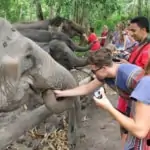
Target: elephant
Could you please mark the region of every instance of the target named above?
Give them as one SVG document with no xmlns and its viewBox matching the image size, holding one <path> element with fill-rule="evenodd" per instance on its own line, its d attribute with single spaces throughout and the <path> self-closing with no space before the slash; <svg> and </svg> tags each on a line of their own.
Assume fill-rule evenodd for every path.
<svg viewBox="0 0 150 150">
<path fill-rule="evenodd" d="M 49 43 L 43 42 L 37 42 L 35 43 L 39 46 L 45 51 L 50 54 L 50 52 Z"/>
<path fill-rule="evenodd" d="M 21 30 L 20 33 L 34 41 L 44 50 L 50 54 L 55 60 L 69 70 L 75 67 L 81 67 L 87 65 L 87 60 L 82 58 L 78 58 L 74 52 L 74 51 L 79 52 L 83 52 L 87 51 L 91 47 L 94 42 L 89 45 L 90 46 L 84 47 L 79 46 L 72 41 L 67 35 L 62 32 L 50 32 L 43 30 L 39 30 L 37 31 L 33 29 L 23 29 L 25 30 Z"/>
<path fill-rule="evenodd" d="M 88 46 L 87 47 L 83 47 L 79 46 L 73 42 L 69 36 L 62 32 L 60 32 L 54 31 L 56 32 L 51 32 L 43 30 L 27 29 L 21 29 L 23 30 L 18 30 L 21 34 L 27 37 L 36 42 L 50 42 L 52 40 L 57 39 L 63 41 L 69 46 L 72 51 L 84 52 L 85 51 L 89 50 L 93 43 L 92 43 Z"/>
<path fill-rule="evenodd" d="M 41 21 L 37 21 L 29 23 L 28 22 L 26 23 L 22 22 L 24 23 L 17 23 L 13 24 L 13 27 L 17 29 L 17 30 L 28 29 L 44 30 L 48 30 L 49 28 L 58 27 L 58 29 L 61 25 L 62 32 L 63 32 L 69 36 L 71 38 L 75 36 L 80 36 L 81 39 L 83 33 L 85 33 L 85 29 L 81 26 L 72 21 L 62 17 L 58 16 L 54 17 L 56 18 L 50 19 L 49 19 Z"/>
<path fill-rule="evenodd" d="M 77 133 L 79 125 L 80 119 L 80 97 L 73 97 L 56 99 L 55 95 L 53 92 L 54 89 L 67 89 L 73 88 L 77 86 L 77 84 L 74 78 L 69 71 L 55 61 L 48 53 L 44 51 L 34 42 L 28 38 L 19 33 L 16 29 L 14 29 L 10 22 L 0 17 L 0 112 L 10 112 L 15 110 L 20 107 L 28 101 L 30 101 L 30 94 L 37 96 L 38 95 L 41 99 L 43 104 L 45 104 L 46 108 L 50 111 L 54 113 L 59 113 L 63 112 L 67 110 L 69 114 L 69 126 L 68 133 L 69 145 L 72 146 L 76 144 L 77 138 Z"/>
<path fill-rule="evenodd" d="M 19 30 L 24 29 L 33 29 L 40 30 L 40 29 L 44 30 L 48 30 L 48 27 L 50 23 L 50 20 L 42 20 L 40 21 L 27 22 L 15 23 L 14 22 L 13 27 Z"/>
<path fill-rule="evenodd" d="M 49 45 L 50 51 L 49 53 L 56 61 L 69 70 L 70 70 L 76 67 L 82 67 L 87 65 L 88 63 L 87 58 L 80 58 L 75 55 L 73 51 L 69 48 L 65 42 L 61 41 L 56 39 L 57 40 L 54 40 L 50 41 Z"/>
</svg>

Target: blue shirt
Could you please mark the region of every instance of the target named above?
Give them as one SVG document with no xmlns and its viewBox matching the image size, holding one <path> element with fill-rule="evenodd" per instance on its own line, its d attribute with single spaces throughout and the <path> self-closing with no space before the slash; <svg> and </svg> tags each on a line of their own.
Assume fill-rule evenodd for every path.
<svg viewBox="0 0 150 150">
<path fill-rule="evenodd" d="M 146 104 L 150 105 L 150 76 L 146 76 L 142 78 L 137 85 L 133 92 L 132 92 L 130 97 L 133 99 L 136 99 L 134 100 L 139 101 L 145 104 Z"/>
<path fill-rule="evenodd" d="M 137 66 L 133 64 L 120 64 L 116 77 L 117 78 L 107 78 L 103 81 L 109 86 L 118 93 L 118 94 L 126 99 L 127 99 L 131 98 L 129 97 L 134 88 L 131 88 L 135 86 L 134 84 L 133 86 L 134 81 L 136 81 L 135 84 L 144 74 L 144 70 L 140 67 Z"/>
<path fill-rule="evenodd" d="M 138 101 L 145 104 L 150 105 L 150 76 L 144 76 L 138 83 L 137 85 L 131 94 L 131 96 L 130 97 L 135 100 L 132 103 L 131 116 L 133 117 L 135 114 L 135 102 L 136 101 Z M 142 139 L 139 139 L 131 134 L 131 133 L 128 134 L 128 138 L 126 143 L 125 146 L 124 150 L 130 150 L 134 149 L 139 150 L 145 150 L 145 149 L 149 150 L 150 148 L 150 146 L 147 145 L 147 140 L 149 140 L 150 138 L 150 132 L 149 132 L 146 138 Z"/>
</svg>

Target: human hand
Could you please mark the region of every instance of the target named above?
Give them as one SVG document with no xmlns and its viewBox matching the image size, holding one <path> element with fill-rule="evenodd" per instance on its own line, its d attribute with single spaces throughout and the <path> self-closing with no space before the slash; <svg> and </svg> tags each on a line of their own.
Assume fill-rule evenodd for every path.
<svg viewBox="0 0 150 150">
<path fill-rule="evenodd" d="M 108 99 L 106 95 L 105 94 L 104 90 L 101 90 L 100 92 L 102 96 L 102 98 L 100 98 L 100 99 L 95 97 L 95 95 L 93 98 L 97 106 L 98 106 L 106 110 L 107 110 L 112 107 L 113 107 L 111 103 Z"/>
<path fill-rule="evenodd" d="M 86 33 L 81 34 L 85 37 L 86 37 Z"/>
<path fill-rule="evenodd" d="M 63 97 L 63 91 L 61 90 L 54 90 L 55 95 L 58 99 L 58 97 Z"/>
</svg>

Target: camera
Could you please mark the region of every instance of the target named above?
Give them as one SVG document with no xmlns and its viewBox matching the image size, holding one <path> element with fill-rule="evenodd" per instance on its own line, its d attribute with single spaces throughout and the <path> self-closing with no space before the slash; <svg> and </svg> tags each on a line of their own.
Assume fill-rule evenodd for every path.
<svg viewBox="0 0 150 150">
<path fill-rule="evenodd" d="M 94 92 L 94 96 L 99 99 L 103 98 L 102 97 L 102 93 L 101 95 L 103 89 L 104 92 L 104 88 L 102 87 L 101 86 L 99 90 L 98 88 L 98 90 Z"/>
</svg>

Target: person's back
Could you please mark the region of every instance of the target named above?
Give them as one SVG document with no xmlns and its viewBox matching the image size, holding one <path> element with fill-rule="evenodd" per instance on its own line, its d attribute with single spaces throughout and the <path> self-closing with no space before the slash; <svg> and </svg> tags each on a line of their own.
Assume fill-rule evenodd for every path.
<svg viewBox="0 0 150 150">
<path fill-rule="evenodd" d="M 144 70 L 142 68 L 132 64 L 120 64 L 117 74 L 115 79 L 106 78 L 105 81 L 105 83 L 109 85 L 112 89 L 118 92 L 120 96 L 121 96 L 127 100 L 129 99 L 129 96 L 132 91 L 132 86 L 136 86 L 133 84 L 136 84 L 138 80 L 140 80 L 141 76 L 142 78 L 144 74 Z"/>
</svg>

